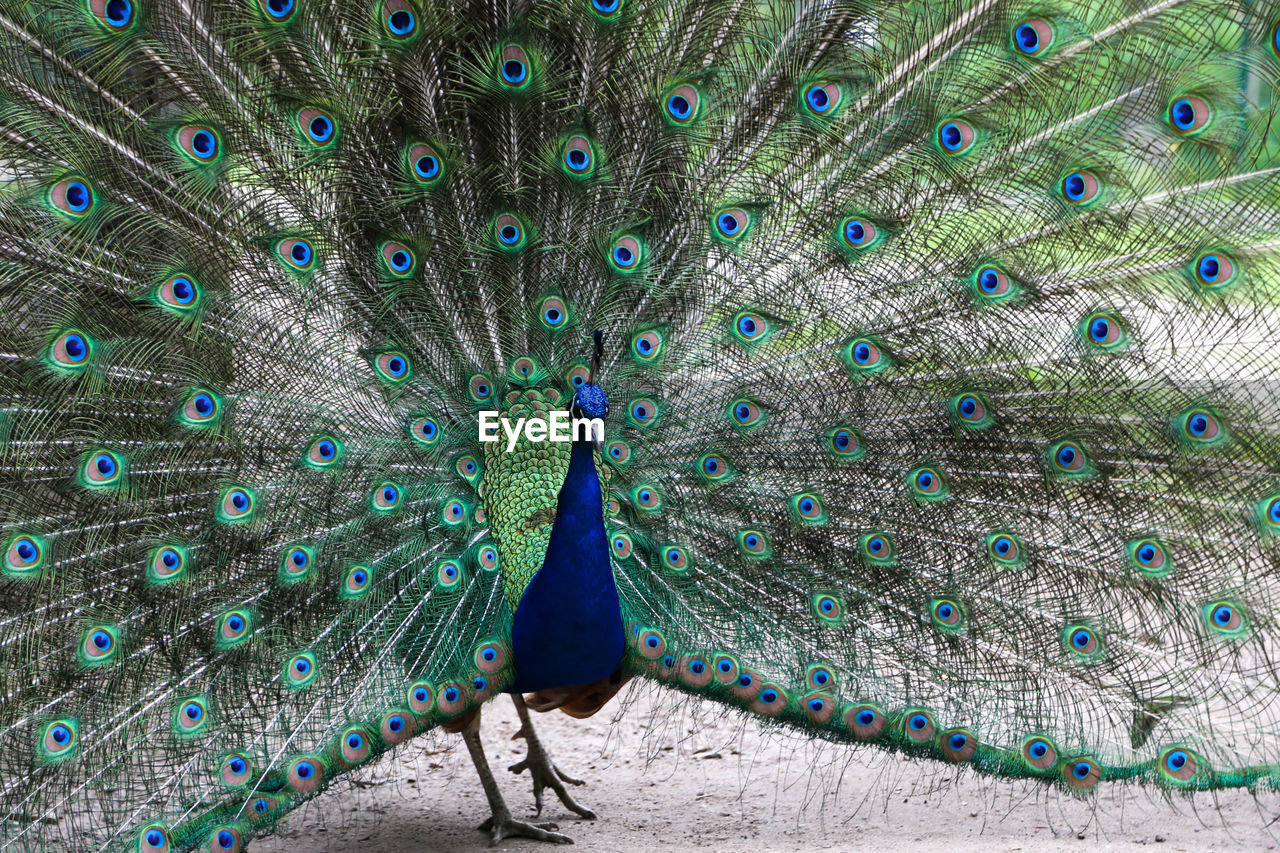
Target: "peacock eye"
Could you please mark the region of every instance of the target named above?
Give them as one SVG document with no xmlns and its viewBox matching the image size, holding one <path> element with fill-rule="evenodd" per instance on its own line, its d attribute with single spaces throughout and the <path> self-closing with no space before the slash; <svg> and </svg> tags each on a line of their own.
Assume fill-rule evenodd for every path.
<svg viewBox="0 0 1280 853">
<path fill-rule="evenodd" d="M 383 6 L 383 23 L 388 33 L 394 41 L 405 41 L 413 37 L 417 31 L 417 21 L 411 6 L 404 0 L 387 0 Z"/>
<path fill-rule="evenodd" d="M 1207 126 L 1212 116 L 1212 110 L 1205 101 L 1197 97 L 1183 97 L 1174 101 L 1169 108 L 1168 119 L 1174 130 L 1180 134 L 1188 135 L 1197 133 Z"/>
<path fill-rule="evenodd" d="M 818 116 L 830 116 L 837 110 L 842 99 L 842 92 L 840 86 L 835 83 L 816 83 L 807 87 L 804 92 L 804 104 L 811 113 Z"/>
<path fill-rule="evenodd" d="M 333 116 L 325 110 L 315 107 L 310 107 L 302 110 L 298 113 L 298 124 L 307 140 L 317 147 L 327 147 L 337 138 L 338 126 Z"/>
<path fill-rule="evenodd" d="M 1087 205 L 1098 197 L 1101 185 L 1097 177 L 1091 172 L 1082 170 L 1069 173 L 1060 181 L 1060 192 L 1067 203 L 1073 205 Z"/>
<path fill-rule="evenodd" d="M 944 153 L 951 155 L 961 154 L 969 150 L 973 145 L 975 138 L 975 131 L 969 123 L 958 119 L 943 123 L 937 130 L 937 140 Z"/>
<path fill-rule="evenodd" d="M 110 32 L 121 32 L 128 29 L 136 19 L 136 10 L 132 0 L 90 0 L 89 7 L 95 18 Z"/>
<path fill-rule="evenodd" d="M 1029 19 L 1021 22 L 1015 26 L 1012 32 L 1013 44 L 1019 53 L 1029 56 L 1041 56 L 1052 46 L 1055 36 L 1053 28 L 1048 22 L 1040 19 Z"/>
<path fill-rule="evenodd" d="M 182 152 L 192 159 L 199 163 L 210 163 L 218 159 L 221 148 L 217 133 L 211 128 L 205 126 L 194 125 L 181 128 L 177 134 L 177 142 Z"/>
<path fill-rule="evenodd" d="M 683 84 L 670 91 L 664 101 L 664 107 L 667 118 L 672 123 L 678 125 L 687 125 L 697 116 L 700 102 L 699 92 L 691 85 Z"/>
<path fill-rule="evenodd" d="M 499 75 L 502 83 L 509 88 L 522 88 L 528 84 L 530 78 L 528 57 L 523 49 L 516 45 L 512 45 L 505 48 L 502 52 L 499 65 Z"/>
</svg>

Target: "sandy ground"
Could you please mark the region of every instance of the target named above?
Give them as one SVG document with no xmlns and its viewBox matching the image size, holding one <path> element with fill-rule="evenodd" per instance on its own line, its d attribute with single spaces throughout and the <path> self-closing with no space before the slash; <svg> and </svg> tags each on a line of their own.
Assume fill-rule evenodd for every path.
<svg viewBox="0 0 1280 853">
<path fill-rule="evenodd" d="M 543 744 L 563 769 L 586 780 L 586 786 L 570 789 L 579 802 L 599 813 L 597 821 L 579 821 L 549 793 L 544 815 L 588 851 L 692 850 L 1050 850 L 1272 850 L 1280 839 L 1280 798 L 1257 799 L 1242 791 L 1170 801 L 1139 789 L 1105 784 L 1096 800 L 1085 801 L 1036 785 L 1001 783 L 941 764 L 910 761 L 867 748 L 853 750 L 769 731 L 696 701 L 642 687 L 589 720 L 577 721 L 558 713 L 534 716 Z M 489 850 L 487 836 L 474 828 L 489 814 L 485 798 L 460 737 L 430 734 L 417 739 L 353 782 L 343 782 L 291 815 L 275 836 L 251 843 L 250 853 L 375 850 L 390 853 Z M 512 812 L 518 817 L 531 814 L 533 800 L 527 775 L 513 776 L 505 768 L 523 757 L 524 742 L 510 740 L 519 725 L 511 703 L 502 697 L 485 708 L 483 731 L 486 750 Z M 497 849 L 546 852 L 554 846 L 522 839 L 504 841 Z"/>
</svg>

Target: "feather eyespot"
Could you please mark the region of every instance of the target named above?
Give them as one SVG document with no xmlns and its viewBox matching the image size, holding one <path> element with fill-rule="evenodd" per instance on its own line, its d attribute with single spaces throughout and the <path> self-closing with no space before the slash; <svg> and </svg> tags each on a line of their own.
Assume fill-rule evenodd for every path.
<svg viewBox="0 0 1280 853">
<path fill-rule="evenodd" d="M 505 87 L 518 90 L 527 87 L 531 78 L 528 56 L 522 48 L 516 45 L 508 45 L 501 53 L 499 60 L 499 80 Z"/>
<path fill-rule="evenodd" d="M 1046 452 L 1049 462 L 1050 472 L 1054 475 L 1067 480 L 1077 480 L 1086 478 L 1092 475 L 1094 471 L 1085 448 L 1081 443 L 1073 441 L 1061 441 L 1049 446 Z"/>
<path fill-rule="evenodd" d="M 567 305 L 564 300 L 556 296 L 548 296 L 541 301 L 538 315 L 540 321 L 545 328 L 551 331 L 557 331 L 565 328 L 568 324 L 570 314 Z M 586 378 L 584 374 L 584 383 Z"/>
<path fill-rule="evenodd" d="M 860 704 L 848 709 L 844 712 L 843 719 L 846 726 L 854 736 L 860 740 L 869 740 L 878 737 L 883 731 L 887 722 L 887 716 L 881 708 L 868 704 Z"/>
<path fill-rule="evenodd" d="M 719 237 L 729 240 L 737 240 L 744 236 L 749 229 L 751 222 L 751 217 L 743 208 L 731 208 L 718 212 L 714 218 L 715 232 Z"/>
<path fill-rule="evenodd" d="M 495 547 L 491 545 L 485 545 L 478 550 L 476 556 L 477 561 L 483 570 L 492 572 L 497 570 L 499 565 L 499 554 Z"/>
<path fill-rule="evenodd" d="M 658 410 L 655 402 L 647 398 L 638 398 L 630 402 L 628 406 L 628 418 L 633 425 L 643 429 L 651 426 L 656 423 Z"/>
<path fill-rule="evenodd" d="M 950 399 L 950 407 L 953 417 L 965 428 L 971 430 L 980 430 L 989 427 L 994 421 L 989 412 L 989 408 L 983 397 L 975 393 L 962 393 Z"/>
<path fill-rule="evenodd" d="M 313 683 L 318 676 L 318 668 L 314 655 L 309 652 L 303 652 L 290 656 L 285 662 L 283 668 L 283 675 L 286 686 L 296 689 L 305 687 Z"/>
<path fill-rule="evenodd" d="M 1144 539 L 1129 543 L 1126 547 L 1126 555 L 1131 564 L 1145 575 L 1156 578 L 1167 576 L 1172 570 L 1168 553 L 1163 543 L 1154 539 Z"/>
<path fill-rule="evenodd" d="M 381 258 L 387 272 L 395 278 L 405 278 L 411 276 L 416 268 L 416 258 L 413 251 L 408 247 L 401 243 L 390 241 L 383 244 L 380 251 Z"/>
<path fill-rule="evenodd" d="M 1101 768 L 1093 759 L 1086 757 L 1077 757 L 1066 762 L 1062 769 L 1062 780 L 1071 788 L 1082 791 L 1091 789 L 1097 785 L 1101 779 Z"/>
<path fill-rule="evenodd" d="M 376 512 L 387 512 L 395 509 L 400 505 L 403 495 L 403 491 L 399 485 L 390 481 L 384 481 L 374 487 L 370 495 L 370 505 Z"/>
<path fill-rule="evenodd" d="M 624 560 L 631 556 L 634 547 L 631 537 L 624 533 L 619 533 L 614 535 L 611 539 L 612 552 L 617 559 Z"/>
<path fill-rule="evenodd" d="M 307 449 L 304 456 L 304 461 L 309 467 L 322 469 L 331 467 L 341 461 L 345 448 L 341 441 L 332 436 L 322 435 L 312 440 Z"/>
<path fill-rule="evenodd" d="M 632 339 L 632 350 L 635 357 L 643 363 L 655 362 L 661 355 L 664 345 L 664 338 L 662 334 L 654 329 L 646 332 L 636 334 Z"/>
<path fill-rule="evenodd" d="M 424 143 L 417 143 L 410 146 L 407 152 L 407 159 L 413 178 L 420 183 L 428 186 L 437 183 L 443 175 L 444 168 L 442 160 L 432 147 Z"/>
<path fill-rule="evenodd" d="M 230 610 L 219 617 L 215 637 L 217 645 L 224 648 L 240 645 L 250 637 L 252 628 L 252 621 L 250 613 L 245 609 Z"/>
<path fill-rule="evenodd" d="M 1247 622 L 1241 609 L 1230 601 L 1217 601 L 1207 605 L 1203 609 L 1206 624 L 1213 631 L 1225 636 L 1234 637 L 1242 635 L 1247 630 Z"/>
<path fill-rule="evenodd" d="M 1168 112 L 1168 121 L 1177 133 L 1184 135 L 1193 135 L 1205 129 L 1212 117 L 1212 109 L 1203 99 L 1192 96 L 1185 96 L 1177 99 L 1170 104 Z"/>
<path fill-rule="evenodd" d="M 397 710 L 393 710 L 384 714 L 380 720 L 379 731 L 384 742 L 390 746 L 395 746 L 405 742 L 414 734 L 415 722 L 411 714 Z"/>
<path fill-rule="evenodd" d="M 504 644 L 497 642 L 487 642 L 480 645 L 473 656 L 475 666 L 483 672 L 491 674 L 498 672 L 508 665 L 510 658 L 509 650 Z"/>
<path fill-rule="evenodd" d="M 451 589 L 457 586 L 463 579 L 463 573 L 460 564 L 455 560 L 444 560 L 439 563 L 436 568 L 437 585 L 443 589 Z"/>
<path fill-rule="evenodd" d="M 190 312 L 198 306 L 201 298 L 201 289 L 194 279 L 184 274 L 176 274 L 171 276 L 158 286 L 154 293 L 154 299 L 162 306 L 180 313 Z"/>
<path fill-rule="evenodd" d="M 445 503 L 442 509 L 442 519 L 446 525 L 455 526 L 464 523 L 466 516 L 466 507 L 461 500 L 453 499 Z"/>
<path fill-rule="evenodd" d="M 104 488 L 114 486 L 120 483 L 123 477 L 125 469 L 125 462 L 124 457 L 109 450 L 100 450 L 87 453 L 82 470 L 82 484 L 90 488 Z"/>
<path fill-rule="evenodd" d="M 361 725 L 351 725 L 340 736 L 339 740 L 341 751 L 342 760 L 349 765 L 359 764 L 368 759 L 372 751 L 372 746 L 367 731 Z M 412 687 L 410 691 L 411 697 L 413 692 Z"/>
<path fill-rule="evenodd" d="M 835 676 L 828 666 L 821 664 L 812 664 L 806 668 L 806 683 L 810 690 L 829 690 L 834 688 L 836 684 Z"/>
<path fill-rule="evenodd" d="M 989 303 L 999 302 L 1014 296 L 1017 292 L 1013 282 L 1006 272 L 996 267 L 987 265 L 979 268 L 974 275 L 972 281 L 972 286 L 975 293 L 980 302 Z"/>
<path fill-rule="evenodd" d="M 279 256 L 288 266 L 301 271 L 309 270 L 313 266 L 315 259 L 315 254 L 310 243 L 306 240 L 298 238 L 287 238 L 278 243 L 276 249 Z"/>
<path fill-rule="evenodd" d="M 616 16 L 621 6 L 621 0 L 590 0 L 592 8 L 601 18 L 609 19 Z"/>
<path fill-rule="evenodd" d="M 1157 765 L 1163 778 L 1175 784 L 1191 781 L 1197 774 L 1198 763 L 1194 754 L 1188 750 L 1181 747 L 1172 747 L 1167 749 L 1161 754 Z"/>
<path fill-rule="evenodd" d="M 1122 324 L 1116 317 L 1106 313 L 1095 313 L 1087 316 L 1082 325 L 1085 340 L 1091 345 L 1106 350 L 1112 350 L 1118 348 L 1124 341 L 1124 330 Z"/>
<path fill-rule="evenodd" d="M 917 499 L 925 501 L 937 501 L 949 497 L 949 487 L 943 475 L 935 468 L 926 466 L 914 469 L 908 472 L 907 477 L 908 484 L 913 494 Z"/>
<path fill-rule="evenodd" d="M 623 235 L 614 242 L 609 253 L 609 260 L 614 269 L 620 272 L 630 272 L 638 269 L 644 256 L 644 246 L 635 236 Z"/>
<path fill-rule="evenodd" d="M 228 487 L 222 491 L 218 504 L 218 519 L 224 522 L 246 522 L 252 517 L 256 504 L 256 500 L 252 491 L 243 487 Z"/>
<path fill-rule="evenodd" d="M 225 825 L 215 827 L 210 833 L 210 844 L 208 848 L 209 853 L 241 853 L 243 849 L 243 839 L 239 830 L 234 827 Z"/>
<path fill-rule="evenodd" d="M 407 355 L 402 352 L 393 350 L 379 354 L 374 360 L 374 367 L 376 372 L 381 379 L 389 383 L 396 384 L 403 382 L 412 375 L 411 363 Z"/>
<path fill-rule="evenodd" d="M 704 687 L 710 683 L 714 676 L 714 670 L 704 657 L 700 655 L 686 655 L 677 662 L 677 677 L 687 686 L 697 688 Z"/>
<path fill-rule="evenodd" d="M 1086 205 L 1098 198 L 1101 187 L 1101 183 L 1093 173 L 1085 170 L 1079 170 L 1067 174 L 1061 181 L 1059 187 L 1063 199 L 1069 204 L 1075 206 L 1081 206 Z"/>
<path fill-rule="evenodd" d="M 187 568 L 187 556 L 186 549 L 175 545 L 167 545 L 154 549 L 151 553 L 148 560 L 147 579 L 156 584 L 163 584 L 177 580 L 182 577 Z"/>
<path fill-rule="evenodd" d="M 1101 657 L 1105 651 L 1102 639 L 1098 633 L 1088 626 L 1079 624 L 1067 625 L 1062 634 L 1064 646 L 1070 653 L 1086 661 L 1095 660 Z"/>
<path fill-rule="evenodd" d="M 468 379 L 468 392 L 473 401 L 478 402 L 482 402 L 490 399 L 493 395 L 493 386 L 488 376 L 484 374 L 475 374 Z"/>
<path fill-rule="evenodd" d="M 515 215 L 507 213 L 496 216 L 493 226 L 493 234 L 497 242 L 498 247 L 504 251 L 515 251 L 523 247 L 526 242 L 525 226 Z"/>
<path fill-rule="evenodd" d="M 261 7 L 269 20 L 275 23 L 283 23 L 288 21 L 293 15 L 296 9 L 296 0 L 259 0 Z"/>
<path fill-rule="evenodd" d="M 927 743 L 933 740 L 936 727 L 931 714 L 921 709 L 913 709 L 908 711 L 903 715 L 902 724 L 902 731 L 910 741 L 917 743 Z"/>
<path fill-rule="evenodd" d="M 168 830 L 164 825 L 157 823 L 146 825 L 139 833 L 136 847 L 137 853 L 169 853 L 172 849 L 172 841 Z"/>
<path fill-rule="evenodd" d="M 87 181 L 77 178 L 67 178 L 57 183 L 49 190 L 48 195 L 49 202 L 60 212 L 72 218 L 84 217 L 90 213 L 95 203 L 95 196 Z"/>
<path fill-rule="evenodd" d="M 679 126 L 689 125 L 698 115 L 700 103 L 700 95 L 694 87 L 688 84 L 682 84 L 671 90 L 664 99 L 664 111 L 669 122 Z"/>
<path fill-rule="evenodd" d="M 350 601 L 364 598 L 372 590 L 372 571 L 370 567 L 362 565 L 354 565 L 347 568 L 340 591 L 342 598 Z"/>
<path fill-rule="evenodd" d="M 672 545 L 662 549 L 662 556 L 664 565 L 671 570 L 680 573 L 685 572 L 689 565 L 686 548 Z"/>
<path fill-rule="evenodd" d="M 434 446 L 440 438 L 440 427 L 434 418 L 423 416 L 412 421 L 409 426 L 409 433 L 412 439 L 417 443 L 424 446 Z"/>
<path fill-rule="evenodd" d="M 98 666 L 108 663 L 115 657 L 118 644 L 118 634 L 113 626 L 101 625 L 90 628 L 82 634 L 78 651 L 78 657 L 82 666 Z"/>
<path fill-rule="evenodd" d="M 1205 447 L 1224 444 L 1228 440 L 1229 436 L 1226 426 L 1214 413 L 1206 409 L 1194 409 L 1179 416 L 1174 422 L 1175 436 L 1185 445 L 1196 447 Z"/>
<path fill-rule="evenodd" d="M 641 484 L 633 489 L 631 493 L 631 500 L 633 507 L 644 512 L 655 512 L 663 507 L 660 494 L 656 488 L 649 485 Z"/>
<path fill-rule="evenodd" d="M 575 135 L 568 138 L 563 145 L 561 164 L 566 173 L 572 177 L 579 178 L 589 175 L 594 169 L 595 159 L 591 143 L 585 136 Z"/>
<path fill-rule="evenodd" d="M 132 0 L 89 0 L 89 7 L 95 19 L 110 32 L 116 33 L 128 30 L 136 20 L 137 11 Z"/>
<path fill-rule="evenodd" d="M 1041 772 L 1050 770 L 1057 761 L 1058 751 L 1051 741 L 1044 737 L 1038 736 L 1032 736 L 1023 742 L 1021 748 L 1021 755 L 1024 762 L 1032 769 Z"/>
<path fill-rule="evenodd" d="M 753 400 L 746 398 L 736 398 L 729 403 L 728 414 L 732 425 L 749 429 L 758 426 L 766 420 L 766 412 Z"/>
<path fill-rule="evenodd" d="M 17 533 L 10 538 L 4 552 L 4 573 L 11 576 L 30 576 L 38 572 L 43 565 L 45 556 L 45 546 L 42 538 L 33 534 Z"/>
<path fill-rule="evenodd" d="M 186 156 L 195 161 L 202 164 L 212 163 L 218 159 L 221 152 L 221 145 L 218 133 L 208 126 L 196 125 L 192 125 L 181 128 L 178 132 L 176 138 L 179 148 Z"/>
<path fill-rule="evenodd" d="M 813 613 L 823 623 L 833 626 L 838 626 L 844 624 L 845 608 L 841 598 L 833 593 L 825 592 L 820 592 L 812 595 L 810 601 Z"/>
<path fill-rule="evenodd" d="M 206 729 L 209 723 L 209 714 L 205 701 L 198 696 L 176 703 L 173 714 L 173 724 L 175 733 L 181 736 L 189 736 L 197 734 Z"/>
<path fill-rule="evenodd" d="M 307 107 L 297 113 L 297 120 L 305 139 L 312 144 L 319 148 L 326 148 L 336 141 L 338 134 L 338 125 L 333 116 L 325 110 L 315 107 Z"/>
<path fill-rule="evenodd" d="M 649 660 L 656 660 L 662 657 L 666 651 L 666 644 L 664 636 L 655 629 L 638 629 L 635 636 L 637 649 L 642 656 Z"/>
<path fill-rule="evenodd" d="M 952 120 L 941 124 L 938 128 L 936 136 L 938 144 L 944 153 L 950 156 L 961 154 L 966 152 L 972 147 L 976 137 L 973 127 L 967 122 L 960 120 Z"/>
<path fill-rule="evenodd" d="M 187 396 L 177 414 L 178 421 L 188 427 L 198 428 L 211 426 L 221 415 L 222 407 L 220 397 L 209 390 L 197 388 L 191 391 Z"/>
<path fill-rule="evenodd" d="M 88 366 L 95 344 L 92 338 L 77 330 L 68 330 L 60 333 L 49 346 L 48 357 L 50 364 L 65 375 L 79 372 Z"/>
<path fill-rule="evenodd" d="M 626 465 L 630 460 L 632 453 L 630 446 L 625 442 L 621 440 L 616 440 L 609 443 L 605 449 L 605 455 L 608 461 L 617 466 Z"/>
<path fill-rule="evenodd" d="M 572 367 L 565 373 L 565 380 L 567 385 L 575 390 L 587 384 L 590 376 L 589 371 L 587 367 L 579 364 Z"/>
<path fill-rule="evenodd" d="M 871 562 L 878 565 L 892 565 L 896 560 L 896 550 L 893 540 L 887 533 L 870 533 L 862 536 L 860 542 L 863 555 Z"/>
<path fill-rule="evenodd" d="M 741 554 L 750 559 L 762 559 L 770 556 L 770 546 L 768 537 L 761 531 L 753 529 L 746 529 L 738 532 L 735 538 L 738 547 Z"/>
<path fill-rule="evenodd" d="M 846 363 L 852 371 L 859 375 L 871 375 L 886 369 L 889 365 L 889 360 L 880 346 L 874 341 L 868 338 L 858 338 L 851 341 L 844 347 L 843 354 Z"/>
<path fill-rule="evenodd" d="M 732 326 L 732 331 L 736 339 L 745 344 L 754 344 L 762 341 L 769 337 L 772 331 L 771 324 L 768 318 L 755 311 L 743 311 L 735 316 Z"/>
<path fill-rule="evenodd" d="M 732 478 L 734 472 L 731 467 L 722 456 L 714 453 L 709 453 L 698 459 L 698 469 L 700 477 L 709 483 L 720 483 Z"/>
<path fill-rule="evenodd" d="M 775 716 L 781 713 L 788 705 L 788 696 L 782 688 L 774 684 L 764 683 L 760 688 L 754 699 L 750 703 L 750 710 L 758 714 L 769 716 Z"/>
<path fill-rule="evenodd" d="M 434 706 L 436 695 L 434 687 L 428 682 L 421 681 L 415 683 L 410 686 L 407 693 L 408 703 L 411 711 L 420 716 L 428 714 Z"/>
<path fill-rule="evenodd" d="M 294 793 L 305 794 L 310 793 L 318 789 L 324 779 L 324 768 L 319 759 L 311 756 L 298 756 L 289 761 L 286 774 L 289 787 Z"/>
<path fill-rule="evenodd" d="M 1024 560 L 1024 551 L 1019 538 L 1011 534 L 1002 532 L 988 535 L 986 539 L 986 550 L 991 559 L 1000 566 L 1013 567 L 1021 565 Z"/>
<path fill-rule="evenodd" d="M 446 683 L 440 687 L 437 699 L 437 707 L 442 714 L 448 717 L 456 715 L 466 708 L 467 702 L 465 693 L 461 685 L 456 683 Z"/>
<path fill-rule="evenodd" d="M 405 0 L 387 0 L 383 5 L 382 22 L 389 36 L 394 40 L 403 42 L 412 38 L 418 32 L 418 23 L 412 8 Z"/>
<path fill-rule="evenodd" d="M 45 725 L 40 740 L 40 747 L 41 757 L 47 761 L 57 761 L 71 756 L 76 751 L 79 741 L 78 723 L 71 719 L 65 718 L 52 721 Z"/>
<path fill-rule="evenodd" d="M 1223 288 L 1234 282 L 1237 274 L 1236 266 L 1232 259 L 1224 253 L 1218 252 L 1209 252 L 1199 256 L 1193 264 L 1194 275 L 1199 286 L 1204 289 L 1212 291 Z"/>
<path fill-rule="evenodd" d="M 252 766 L 247 756 L 242 753 L 231 753 L 224 757 L 219 766 L 219 775 L 225 784 L 236 787 L 246 785 L 252 777 Z"/>
<path fill-rule="evenodd" d="M 1052 26 L 1046 21 L 1039 19 L 1030 19 L 1019 23 L 1012 29 L 1012 37 L 1013 45 L 1020 54 L 1035 57 L 1042 56 L 1053 45 L 1055 34 Z"/>
<path fill-rule="evenodd" d="M 842 239 L 847 246 L 854 249 L 866 249 L 876 242 L 879 232 L 875 224 L 865 219 L 857 217 L 849 217 L 842 222 L 840 233 Z"/>
<path fill-rule="evenodd" d="M 973 733 L 963 729 L 953 729 L 940 734 L 938 739 L 939 747 L 943 757 L 947 760 L 958 763 L 970 760 L 976 752 L 979 745 L 978 739 Z"/>
<path fill-rule="evenodd" d="M 286 583 L 296 582 L 305 579 L 310 573 L 314 559 L 314 550 L 306 545 L 295 545 L 283 548 L 279 569 L 280 579 Z"/>
<path fill-rule="evenodd" d="M 821 497 L 814 493 L 801 493 L 790 498 L 789 505 L 792 513 L 795 518 L 803 523 L 816 524 L 824 523 L 827 519 L 825 507 Z"/>
<path fill-rule="evenodd" d="M 844 461 L 860 458 L 865 452 L 861 432 L 852 427 L 838 427 L 826 435 L 826 445 L 835 458 Z"/>
<path fill-rule="evenodd" d="M 943 631 L 951 633 L 957 632 L 964 626 L 964 612 L 961 606 L 952 599 L 936 599 L 930 603 L 929 614 L 934 626 Z"/>
<path fill-rule="evenodd" d="M 833 82 L 813 83 L 805 89 L 803 97 L 806 108 L 814 115 L 825 117 L 833 115 L 838 109 L 842 100 L 842 91 L 840 86 Z"/>
</svg>

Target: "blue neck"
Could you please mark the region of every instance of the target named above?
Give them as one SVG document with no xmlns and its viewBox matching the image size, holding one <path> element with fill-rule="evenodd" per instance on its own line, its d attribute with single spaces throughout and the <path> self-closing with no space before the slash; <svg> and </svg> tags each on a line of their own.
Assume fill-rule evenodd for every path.
<svg viewBox="0 0 1280 853">
<path fill-rule="evenodd" d="M 596 472 L 591 441 L 574 441 L 568 472 L 557 499 L 557 510 L 543 564 L 526 589 L 516 609 L 513 628 L 513 648 L 517 677 L 509 691 L 521 692 L 590 683 L 614 674 L 624 650 L 624 633 L 604 522 L 600 480 Z"/>
</svg>

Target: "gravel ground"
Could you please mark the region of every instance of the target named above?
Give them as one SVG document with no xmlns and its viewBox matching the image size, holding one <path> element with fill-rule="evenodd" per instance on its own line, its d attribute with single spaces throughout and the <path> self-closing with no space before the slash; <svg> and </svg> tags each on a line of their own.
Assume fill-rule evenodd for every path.
<svg viewBox="0 0 1280 853">
<path fill-rule="evenodd" d="M 579 802 L 600 814 L 597 821 L 579 821 L 549 793 L 544 816 L 589 851 L 708 850 L 993 850 L 1272 850 L 1280 841 L 1280 800 L 1237 792 L 1168 801 L 1139 789 L 1105 784 L 1096 799 L 1084 801 L 1037 785 L 1001 783 L 944 765 L 906 760 L 868 748 L 852 750 L 766 730 L 699 702 L 642 687 L 589 720 L 577 721 L 556 712 L 534 717 L 544 745 L 562 768 L 588 783 L 571 791 Z M 353 782 L 343 782 L 291 815 L 275 836 L 251 843 L 250 853 L 375 850 L 390 853 L 488 850 L 488 838 L 475 828 L 488 814 L 487 804 L 460 737 L 431 734 L 415 740 Z M 519 726 L 511 703 L 502 697 L 485 708 L 483 733 L 486 750 L 512 812 L 519 818 L 531 813 L 533 799 L 527 775 L 514 776 L 504 769 L 523 756 L 524 742 L 510 740 Z M 521 839 L 504 841 L 497 849 L 544 852 L 552 846 Z"/>
</svg>

